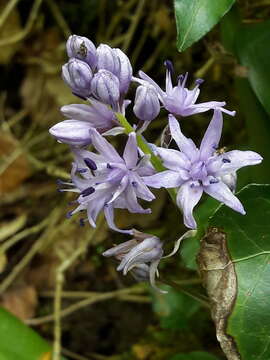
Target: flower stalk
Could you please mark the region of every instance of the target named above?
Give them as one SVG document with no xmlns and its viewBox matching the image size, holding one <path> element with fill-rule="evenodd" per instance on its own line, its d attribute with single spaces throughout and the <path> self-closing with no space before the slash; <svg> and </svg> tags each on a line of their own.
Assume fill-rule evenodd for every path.
<svg viewBox="0 0 270 360">
<path fill-rule="evenodd" d="M 146 154 L 150 155 L 150 160 L 155 169 L 159 172 L 164 171 L 165 169 L 160 158 L 155 155 L 149 146 L 145 141 L 142 135 L 138 134 L 136 134 L 137 142 L 139 148 Z M 116 116 L 119 122 L 123 127 L 125 130 L 125 134 L 129 134 L 135 131 L 134 130 L 124 115 L 120 113 L 115 113 Z M 174 203 L 176 203 L 176 190 L 174 189 L 166 189 Z"/>
</svg>

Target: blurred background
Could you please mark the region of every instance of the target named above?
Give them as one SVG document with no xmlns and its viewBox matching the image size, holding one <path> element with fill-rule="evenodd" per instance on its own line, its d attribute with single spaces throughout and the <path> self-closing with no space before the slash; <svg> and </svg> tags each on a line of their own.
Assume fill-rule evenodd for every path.
<svg viewBox="0 0 270 360">
<path fill-rule="evenodd" d="M 233 149 L 250 149 L 261 153 L 265 159 L 263 165 L 242 170 L 239 180 L 238 189 L 250 182 L 267 182 L 270 172 L 269 140 L 270 132 L 269 117 L 254 94 L 247 80 L 247 69 L 242 66 L 226 45 L 228 30 L 225 25 L 218 25 L 201 40 L 182 53 L 176 50 L 176 27 L 172 1 L 144 0 L 80 0 L 76 1 L 52 0 L 0 0 L 0 158 L 0 246 L 1 306 L 14 314 L 55 347 L 60 346 L 59 338 L 61 334 L 63 355 L 70 359 L 103 359 L 174 360 L 186 359 L 184 354 L 192 351 L 212 353 L 207 359 L 225 359 L 215 339 L 215 330 L 196 268 L 195 255 L 196 245 L 184 245 L 183 251 L 160 264 L 161 279 L 170 293 L 166 296 L 154 292 L 145 284 L 137 285 L 133 279 L 117 273 L 113 261 L 102 257 L 102 251 L 127 238 L 110 231 L 101 217 L 95 232 L 87 225 L 80 228 L 78 216 L 68 220 L 64 216 L 70 209 L 69 203 L 75 196 L 57 193 L 56 179 L 68 179 L 72 158 L 67 145 L 60 145 L 48 134 L 48 128 L 62 119 L 59 109 L 62 105 L 80 102 L 61 79 L 61 67 L 66 61 L 65 42 L 70 34 L 86 36 L 96 44 L 105 43 L 122 49 L 130 58 L 135 75 L 142 68 L 163 87 L 165 83 L 164 60 L 169 59 L 174 63 L 176 75 L 189 71 L 189 87 L 197 77 L 207 80 L 201 87 L 200 101 L 226 101 L 228 109 L 238 111 L 234 118 L 225 115 L 224 130 L 221 145 Z M 133 227 L 158 236 L 167 243 L 165 247 L 168 252 L 175 241 L 185 230 L 178 212 L 165 191 L 159 191 L 157 199 L 152 205 L 153 213 L 149 216 L 119 212 L 116 220 L 119 227 Z M 259 23 L 270 17 L 269 2 L 264 0 L 238 0 L 238 9 L 245 24 Z M 212 116 L 206 113 L 183 121 L 182 125 L 185 133 L 199 142 Z M 5 330 L 6 313 L 0 313 L 0 353 L 8 343 L 15 349 L 13 328 Z M 145 135 L 152 142 L 157 140 L 167 122 L 165 111 L 154 121 Z M 10 355 L 2 358 L 10 360 L 25 358 Z M 130 122 L 136 121 L 129 109 L 127 115 Z M 116 145 L 121 149 L 124 138 L 120 136 Z M 130 99 L 135 95 L 135 86 L 130 89 Z M 174 290 L 168 286 L 174 281 Z M 33 336 L 24 329 L 26 336 Z M 193 359 L 204 359 L 203 355 Z"/>
</svg>

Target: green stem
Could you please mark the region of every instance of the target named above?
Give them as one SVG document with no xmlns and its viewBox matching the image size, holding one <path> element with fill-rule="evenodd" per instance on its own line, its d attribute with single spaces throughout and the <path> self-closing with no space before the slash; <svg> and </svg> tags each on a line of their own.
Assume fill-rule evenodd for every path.
<svg viewBox="0 0 270 360">
<path fill-rule="evenodd" d="M 137 139 L 137 143 L 140 149 L 146 154 L 150 155 L 150 160 L 155 169 L 159 172 L 164 171 L 165 169 L 160 158 L 155 155 L 152 151 L 148 144 L 140 134 L 136 134 Z M 134 130 L 133 128 L 122 113 L 116 113 L 115 115 L 120 123 L 124 128 L 126 133 L 128 134 L 135 131 Z M 172 199 L 175 204 L 176 201 L 176 190 L 174 189 L 167 189 L 168 192 Z"/>
</svg>

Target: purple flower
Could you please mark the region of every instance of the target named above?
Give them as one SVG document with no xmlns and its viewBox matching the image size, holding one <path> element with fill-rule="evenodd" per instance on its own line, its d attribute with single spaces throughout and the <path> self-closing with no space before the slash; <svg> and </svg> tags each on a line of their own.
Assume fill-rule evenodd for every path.
<svg viewBox="0 0 270 360">
<path fill-rule="evenodd" d="M 235 116 L 235 111 L 229 111 L 223 108 L 226 104 L 225 102 L 218 102 L 214 101 L 196 104 L 200 91 L 199 87 L 203 80 L 197 78 L 195 87 L 191 90 L 185 87 L 188 75 L 187 73 L 178 77 L 178 85 L 173 87 L 171 76 L 172 74 L 172 65 L 170 62 L 166 62 L 165 64 L 167 68 L 166 75 L 166 90 L 164 91 L 160 88 L 158 84 L 142 71 L 139 71 L 139 75 L 141 79 L 133 77 L 133 80 L 142 84 L 151 84 L 155 89 L 158 95 L 160 100 L 166 109 L 171 113 L 175 115 L 179 115 L 184 117 L 199 113 L 205 112 L 211 109 L 219 109 L 224 112 L 230 115 Z"/>
<path fill-rule="evenodd" d="M 66 83 L 72 90 L 74 94 L 85 99 L 90 95 L 91 91 L 91 81 L 93 76 L 92 71 L 89 65 L 83 61 L 79 60 L 75 58 L 71 58 L 67 63 L 63 65 L 62 70 L 62 75 L 63 79 Z"/>
<path fill-rule="evenodd" d="M 97 54 L 95 46 L 88 38 L 80 36 L 75 35 L 71 35 L 68 39 L 66 45 L 67 53 L 70 59 L 71 58 L 76 58 L 86 62 L 91 68 L 93 70 L 95 69 L 97 61 Z"/>
<path fill-rule="evenodd" d="M 154 171 L 147 156 L 139 158 L 135 132 L 130 134 L 123 153 L 123 158 L 119 155 L 112 145 L 107 142 L 96 130 L 91 128 L 90 130 L 92 144 L 99 153 L 74 148 L 75 162 L 74 161 L 71 175 L 72 181 L 70 189 L 62 189 L 62 191 L 72 191 L 80 194 L 77 200 L 79 205 L 75 210 L 69 213 L 70 216 L 81 210 L 87 210 L 88 219 L 91 225 L 95 227 L 95 222 L 98 215 L 103 210 L 110 229 L 126 233 L 132 233 L 128 230 L 121 230 L 116 227 L 114 223 L 114 208 L 128 209 L 131 213 L 150 213 L 151 209 L 143 209 L 138 202 L 138 198 L 148 201 L 152 201 L 155 197 L 142 180 L 142 177 L 147 178 L 148 175 L 152 175 Z"/>
<path fill-rule="evenodd" d="M 254 151 L 243 151 L 235 150 L 222 153 L 216 152 L 220 139 L 222 130 L 223 122 L 221 110 L 215 110 L 211 121 L 203 138 L 199 150 L 192 140 L 185 137 L 181 131 L 178 121 L 171 115 L 169 115 L 169 124 L 171 133 L 180 151 L 162 148 L 157 148 L 157 152 L 162 159 L 164 165 L 168 170 L 159 173 L 148 177 L 143 178 L 146 185 L 157 188 L 164 187 L 168 188 L 179 187 L 177 195 L 177 203 L 183 212 L 185 225 L 192 229 L 196 229 L 196 224 L 193 214 L 193 209 L 198 202 L 204 192 L 240 213 L 245 215 L 245 211 L 239 200 L 233 194 L 228 186 L 235 185 L 230 177 L 239 169 L 245 166 L 258 164 L 262 161 L 262 157 Z M 230 175 L 227 179 L 223 179 L 225 175 Z"/>
<path fill-rule="evenodd" d="M 70 119 L 58 123 L 49 129 L 50 134 L 52 135 L 60 142 L 75 146 L 84 146 L 91 143 L 91 136 L 89 130 L 94 127 L 98 132 L 103 134 L 104 136 L 109 135 L 117 135 L 124 132 L 124 130 L 120 125 L 113 111 L 106 105 L 92 98 L 88 98 L 91 105 L 81 104 L 72 104 L 64 106 L 61 109 L 62 114 Z M 125 114 L 125 107 L 129 105 L 129 100 L 125 100 L 122 109 L 122 113 Z"/>
<path fill-rule="evenodd" d="M 134 278 L 138 281 L 150 281 L 151 285 L 155 288 L 155 277 L 158 265 L 163 255 L 163 247 L 162 243 L 158 237 L 151 235 L 142 233 L 135 230 L 133 232 L 133 239 L 125 242 L 108 250 L 103 253 L 103 256 L 108 257 L 114 256 L 120 263 L 117 268 L 117 271 L 122 271 L 125 276 L 130 271 Z"/>
<path fill-rule="evenodd" d="M 141 120 L 149 122 L 156 118 L 160 111 L 160 105 L 159 101 L 158 96 L 155 90 L 151 85 L 145 86 L 141 85 L 137 88 L 136 92 L 135 103 L 133 109 L 134 112 L 137 117 Z"/>
</svg>

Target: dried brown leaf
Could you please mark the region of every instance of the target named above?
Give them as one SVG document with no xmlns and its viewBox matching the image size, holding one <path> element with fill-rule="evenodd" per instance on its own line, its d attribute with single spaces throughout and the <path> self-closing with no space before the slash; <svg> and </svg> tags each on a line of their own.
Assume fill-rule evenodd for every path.
<svg viewBox="0 0 270 360">
<path fill-rule="evenodd" d="M 9 311 L 19 318 L 23 320 L 31 318 L 35 315 L 35 311 L 37 304 L 37 295 L 36 291 L 34 287 L 25 285 L 25 286 L 16 287 L 8 291 L 2 296 L 1 305 L 2 306 Z"/>
<path fill-rule="evenodd" d="M 226 235 L 222 232 L 215 228 L 210 228 L 207 233 L 202 239 L 199 253 L 197 257 L 197 261 L 202 279 L 211 303 L 211 314 L 216 326 L 216 332 L 217 338 L 220 343 L 222 349 L 226 355 L 228 360 L 239 360 L 240 356 L 238 352 L 234 341 L 232 337 L 226 334 L 227 320 L 233 309 L 237 293 L 237 279 L 233 263 L 231 262 L 226 243 Z"/>
<path fill-rule="evenodd" d="M 15 138 L 8 134 L 2 132 L 0 135 L 1 139 L 0 146 L 1 170 L 0 175 L 0 196 L 6 192 L 10 192 L 21 184 L 26 178 L 30 176 L 31 172 L 30 166 L 26 156 L 23 152 L 18 151 L 19 149 L 19 144 Z"/>
</svg>

